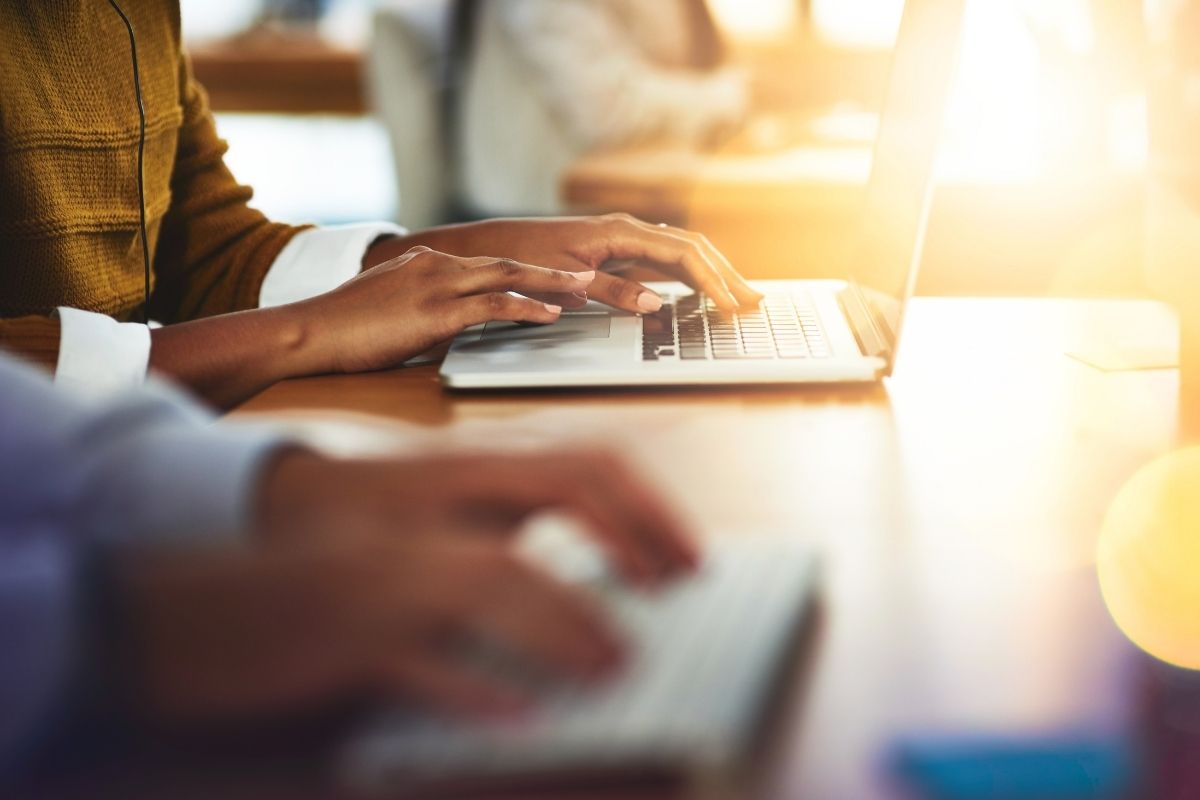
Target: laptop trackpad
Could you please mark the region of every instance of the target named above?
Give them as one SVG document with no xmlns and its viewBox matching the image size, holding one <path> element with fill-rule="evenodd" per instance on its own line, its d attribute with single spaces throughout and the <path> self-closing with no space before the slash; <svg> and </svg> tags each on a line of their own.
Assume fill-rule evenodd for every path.
<svg viewBox="0 0 1200 800">
<path fill-rule="evenodd" d="M 570 313 L 562 315 L 559 321 L 549 325 L 526 325 L 510 322 L 488 322 L 478 342 L 483 343 L 516 342 L 536 341 L 540 342 L 573 341 L 584 339 L 602 339 L 609 338 L 611 330 L 611 316 L 606 313 Z"/>
</svg>

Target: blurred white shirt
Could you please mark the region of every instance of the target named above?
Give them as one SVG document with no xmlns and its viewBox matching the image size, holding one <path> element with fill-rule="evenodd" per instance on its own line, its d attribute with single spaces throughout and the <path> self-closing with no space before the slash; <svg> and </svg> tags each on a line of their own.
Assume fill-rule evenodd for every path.
<svg viewBox="0 0 1200 800">
<path fill-rule="evenodd" d="M 463 197 L 472 209 L 489 215 L 559 213 L 562 209 L 559 193 L 560 177 L 571 164 L 589 152 L 651 141 L 702 143 L 720 129 L 738 123 L 747 111 L 747 90 L 743 74 L 729 67 L 706 73 L 689 68 L 689 28 L 685 0 L 490 0 L 480 4 L 472 60 L 460 98 L 459 125 L 460 178 Z"/>
</svg>

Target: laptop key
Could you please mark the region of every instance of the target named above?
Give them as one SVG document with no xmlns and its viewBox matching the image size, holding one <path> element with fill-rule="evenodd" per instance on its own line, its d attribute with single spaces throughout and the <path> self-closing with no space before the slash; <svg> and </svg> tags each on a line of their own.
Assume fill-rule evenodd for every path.
<svg viewBox="0 0 1200 800">
<path fill-rule="evenodd" d="M 725 360 L 760 360 L 772 358 L 773 354 L 766 352 L 735 352 L 723 354 L 714 354 L 714 358 Z"/>
<path fill-rule="evenodd" d="M 683 297 L 669 297 L 660 312 L 645 317 L 643 357 L 648 361 L 676 357 L 686 360 L 796 359 L 827 358 L 832 355 L 821 328 L 819 319 L 804 294 L 767 297 L 757 309 L 729 313 L 718 310 L 708 298 L 693 294 Z"/>
</svg>

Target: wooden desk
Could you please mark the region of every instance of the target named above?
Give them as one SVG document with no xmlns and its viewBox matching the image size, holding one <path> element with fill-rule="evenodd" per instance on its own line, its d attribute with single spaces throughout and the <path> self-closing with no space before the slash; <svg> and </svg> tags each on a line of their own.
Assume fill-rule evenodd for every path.
<svg viewBox="0 0 1200 800">
<path fill-rule="evenodd" d="M 1136 333 L 1147 341 L 1173 342 L 1174 318 L 1157 304 L 1129 301 L 973 300 L 917 299 L 895 374 L 884 387 L 856 391 L 838 388 L 453 396 L 441 391 L 431 368 L 346 378 L 321 378 L 283 383 L 247 404 L 246 410 L 338 408 L 360 410 L 462 433 L 494 422 L 563 442 L 600 436 L 627 450 L 683 507 L 701 530 L 718 536 L 760 532 L 809 540 L 825 555 L 828 620 L 817 655 L 805 713 L 791 732 L 771 795 L 782 798 L 888 798 L 896 796 L 879 767 L 890 743 L 906 733 L 1106 728 L 1117 723 L 1129 694 L 1123 666 L 1133 655 L 1102 607 L 1093 569 L 1093 546 L 1108 501 L 1136 467 L 1172 447 L 1176 434 L 1176 372 L 1102 373 L 1064 355 L 1084 342 Z"/>
<path fill-rule="evenodd" d="M 1115 728 L 1131 701 L 1131 665 L 1140 662 L 1102 608 L 1093 567 L 1093 548 L 1108 501 L 1137 467 L 1173 446 L 1176 434 L 1176 372 L 1102 373 L 1064 355 L 1081 343 L 1112 337 L 1170 343 L 1175 335 L 1173 317 L 1156 304 L 1127 301 L 976 300 L 917 299 L 913 307 L 895 375 L 882 387 L 688 391 L 454 395 L 441 391 L 432 367 L 349 377 L 326 377 L 284 382 L 244 405 L 244 413 L 334 409 L 376 414 L 477 443 L 495 429 L 563 445 L 599 437 L 624 450 L 681 505 L 700 531 L 714 535 L 766 534 L 809 541 L 824 557 L 826 620 L 816 645 L 803 711 L 784 726 L 777 757 L 765 774 L 765 796 L 785 800 L 891 800 L 900 796 L 882 766 L 896 738 L 924 732 L 1038 732 L 1063 729 L 1100 731 Z M 323 797 L 308 768 L 295 763 L 267 784 L 275 797 Z M 219 772 L 206 770 L 204 786 L 211 786 Z M 622 797 L 661 797 L 646 791 Z"/>
<path fill-rule="evenodd" d="M 217 111 L 300 113 L 366 114 L 367 110 L 365 99 L 363 56 L 361 52 L 331 44 L 312 31 L 287 34 L 257 31 L 226 40 L 193 44 L 189 46 L 195 76 L 208 92 L 212 108 Z"/>
</svg>

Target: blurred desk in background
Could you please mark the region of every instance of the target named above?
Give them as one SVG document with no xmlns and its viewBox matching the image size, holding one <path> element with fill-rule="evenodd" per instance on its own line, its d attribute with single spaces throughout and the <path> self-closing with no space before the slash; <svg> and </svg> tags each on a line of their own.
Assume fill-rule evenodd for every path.
<svg viewBox="0 0 1200 800">
<path fill-rule="evenodd" d="M 562 446 L 597 438 L 626 452 L 706 535 L 780 535 L 811 543 L 824 559 L 824 622 L 817 636 L 802 701 L 783 721 L 771 762 L 763 768 L 764 797 L 782 800 L 894 800 L 905 796 L 883 768 L 896 742 L 930 733 L 957 736 L 1121 731 L 1127 721 L 1141 659 L 1113 625 L 1103 605 L 1093 562 L 1101 519 L 1116 492 L 1135 470 L 1176 443 L 1176 371 L 1101 372 L 1065 355 L 1083 346 L 1137 337 L 1169 347 L 1176 337 L 1174 317 L 1158 304 L 1134 301 L 916 299 L 894 376 L 884 386 L 542 393 L 452 394 L 441 390 L 434 367 L 288 381 L 267 390 L 236 413 L 361 412 L 411 424 L 418 430 L 480 446 L 510 436 Z M 334 797 L 316 758 L 256 762 L 248 775 L 209 764 L 189 779 L 190 796 L 253 796 L 250 786 L 279 797 Z M 157 758 L 123 797 L 179 796 Z M 663 798 L 671 792 L 594 790 L 522 797 Z"/>
<path fill-rule="evenodd" d="M 364 87 L 363 54 L 359 51 L 334 45 L 313 32 L 295 32 L 251 31 L 229 39 L 189 44 L 195 77 L 207 89 L 213 110 L 250 112 L 367 114 Z"/>
</svg>

